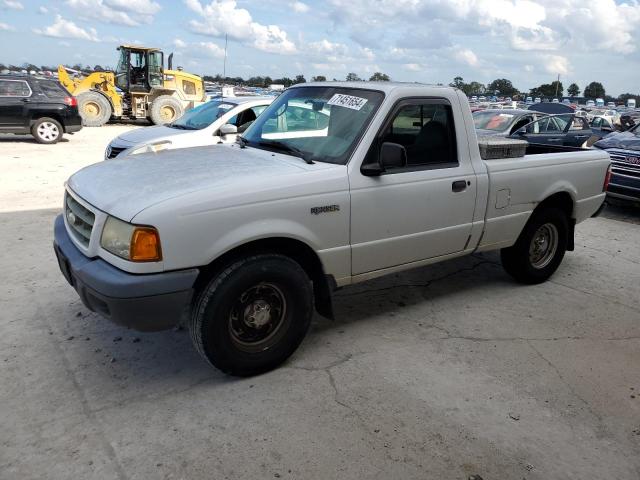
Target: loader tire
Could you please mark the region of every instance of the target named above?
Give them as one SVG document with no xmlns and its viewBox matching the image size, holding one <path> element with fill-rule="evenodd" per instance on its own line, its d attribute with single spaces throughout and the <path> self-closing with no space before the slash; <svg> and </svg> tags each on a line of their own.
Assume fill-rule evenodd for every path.
<svg viewBox="0 0 640 480">
<path fill-rule="evenodd" d="M 170 123 L 181 117 L 185 110 L 179 100 L 169 95 L 161 95 L 152 101 L 150 111 L 150 118 L 153 124 L 160 125 Z"/>
<path fill-rule="evenodd" d="M 112 115 L 112 108 L 110 103 L 101 93 L 91 92 L 84 92 L 77 96 L 78 104 L 78 109 L 84 126 L 91 127 L 98 127 L 107 123 Z"/>
</svg>

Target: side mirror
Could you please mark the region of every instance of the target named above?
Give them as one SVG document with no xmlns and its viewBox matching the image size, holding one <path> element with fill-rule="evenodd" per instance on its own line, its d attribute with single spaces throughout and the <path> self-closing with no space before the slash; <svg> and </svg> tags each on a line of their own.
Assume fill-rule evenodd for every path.
<svg viewBox="0 0 640 480">
<path fill-rule="evenodd" d="M 606 132 L 612 132 L 614 131 L 613 128 L 612 128 L 608 126 L 602 126 L 601 129 L 601 131 Z"/>
<path fill-rule="evenodd" d="M 220 129 L 220 135 L 223 136 L 233 134 L 237 134 L 238 130 L 237 126 L 230 124 L 224 124 Z"/>
<path fill-rule="evenodd" d="M 403 167 L 407 165 L 407 153 L 405 147 L 399 144 L 390 142 L 386 142 L 382 144 L 380 151 L 380 163 L 383 169 Z"/>
<path fill-rule="evenodd" d="M 407 155 L 406 150 L 402 145 L 390 142 L 384 142 L 381 146 L 376 160 L 365 163 L 361 166 L 361 173 L 366 176 L 378 176 L 385 172 L 387 168 L 394 168 L 406 166 L 407 162 Z"/>
</svg>

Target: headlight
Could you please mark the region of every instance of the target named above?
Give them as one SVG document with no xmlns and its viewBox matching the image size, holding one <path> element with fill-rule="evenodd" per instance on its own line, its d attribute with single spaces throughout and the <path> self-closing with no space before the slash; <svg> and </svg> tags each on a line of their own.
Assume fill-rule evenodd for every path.
<svg viewBox="0 0 640 480">
<path fill-rule="evenodd" d="M 103 229 L 101 237 L 101 247 L 115 255 L 128 260 L 140 262 L 159 261 L 162 259 L 161 249 L 159 235 L 156 229 L 152 227 L 135 225 L 124 222 L 114 217 L 108 217 Z"/>
<path fill-rule="evenodd" d="M 171 145 L 171 141 L 163 141 L 155 143 L 144 145 L 137 147 L 133 148 L 129 154 L 132 155 L 143 153 L 156 153 L 166 149 Z"/>
</svg>

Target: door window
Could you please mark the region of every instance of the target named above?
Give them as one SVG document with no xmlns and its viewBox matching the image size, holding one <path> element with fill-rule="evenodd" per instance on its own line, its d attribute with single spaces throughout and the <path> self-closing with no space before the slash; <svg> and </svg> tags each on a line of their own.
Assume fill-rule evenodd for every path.
<svg viewBox="0 0 640 480">
<path fill-rule="evenodd" d="M 148 57 L 148 71 L 149 85 L 152 87 L 161 87 L 163 84 L 163 56 L 162 52 L 157 51 L 153 52 L 149 52 Z M 195 84 L 193 93 L 195 94 Z"/>
<path fill-rule="evenodd" d="M 407 155 L 407 168 L 426 166 L 454 167 L 458 165 L 455 130 L 452 111 L 449 104 L 430 101 L 423 103 L 412 103 L 400 107 L 391 121 L 384 131 L 380 143 L 389 142 L 399 144 L 405 148 Z"/>
<path fill-rule="evenodd" d="M 6 80 L 0 80 L 0 97 L 27 97 L 31 96 L 31 90 L 29 86 L 26 81 Z"/>
</svg>

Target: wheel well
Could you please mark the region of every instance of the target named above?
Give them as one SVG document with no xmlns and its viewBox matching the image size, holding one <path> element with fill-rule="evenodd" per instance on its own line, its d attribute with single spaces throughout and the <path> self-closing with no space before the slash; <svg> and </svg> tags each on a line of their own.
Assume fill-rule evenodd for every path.
<svg viewBox="0 0 640 480">
<path fill-rule="evenodd" d="M 62 126 L 63 132 L 67 132 L 66 131 L 65 125 L 61 117 L 56 113 L 35 113 L 30 122 L 30 129 L 34 125 L 36 121 L 42 118 L 49 118 L 55 120 Z"/>
<path fill-rule="evenodd" d="M 314 250 L 302 241 L 284 237 L 276 237 L 257 240 L 239 246 L 222 255 L 209 264 L 200 268 L 200 274 L 194 286 L 195 291 L 202 289 L 215 274 L 223 270 L 230 264 L 240 258 L 261 253 L 274 253 L 286 256 L 296 261 L 305 271 L 313 284 L 315 304 L 316 310 L 322 315 L 329 318 L 333 318 L 331 291 L 335 283 L 333 277 L 325 275 L 320 259 Z"/>
<path fill-rule="evenodd" d="M 574 202 L 571 196 L 568 192 L 558 192 L 548 197 L 537 206 L 534 212 L 547 208 L 558 208 L 566 214 L 569 229 L 567 241 L 567 251 L 573 251 L 575 247 L 574 239 L 575 227 L 575 218 L 573 218 L 574 206 Z"/>
</svg>

